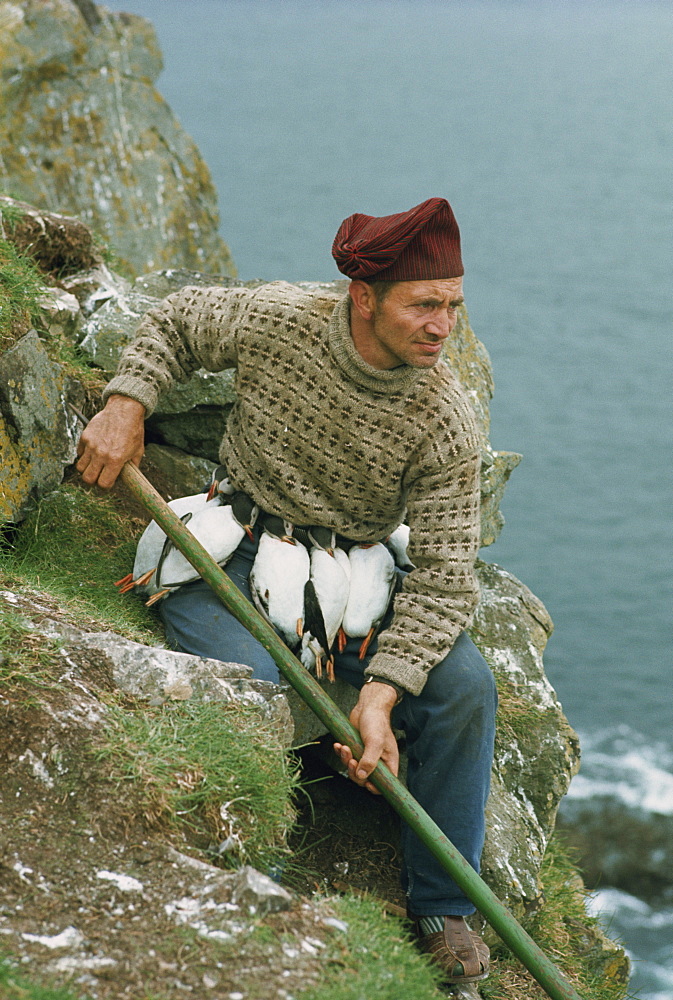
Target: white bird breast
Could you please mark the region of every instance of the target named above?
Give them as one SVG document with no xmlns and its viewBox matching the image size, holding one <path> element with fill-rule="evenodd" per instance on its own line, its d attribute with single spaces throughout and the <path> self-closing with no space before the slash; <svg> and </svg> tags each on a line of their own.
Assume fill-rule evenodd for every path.
<svg viewBox="0 0 673 1000">
<path fill-rule="evenodd" d="M 323 549 L 313 548 L 311 555 L 311 578 L 323 616 L 327 638 L 330 648 L 341 624 L 348 600 L 350 577 L 350 565 L 346 552 L 337 548 L 333 550 L 333 556 Z"/>
<path fill-rule="evenodd" d="M 395 561 L 389 550 L 381 542 L 368 547 L 354 546 L 349 550 L 349 558 L 351 573 L 349 597 L 342 624 L 346 635 L 354 637 L 365 637 L 372 626 L 378 624 L 385 614 L 394 587 L 395 577 Z"/>
<path fill-rule="evenodd" d="M 298 620 L 303 619 L 304 607 L 304 587 L 309 578 L 310 566 L 309 553 L 303 545 L 289 543 L 263 532 L 249 578 L 251 590 L 256 603 L 283 636 L 288 645 L 296 645 L 299 638 L 296 631 Z"/>
<path fill-rule="evenodd" d="M 202 510 L 196 511 L 187 526 L 189 530 L 218 564 L 222 565 L 228 561 L 242 540 L 245 533 L 244 528 L 236 521 L 231 506 L 211 506 L 207 504 Z M 169 587 L 176 584 L 182 584 L 198 578 L 199 574 L 178 549 L 172 548 L 165 559 L 161 569 L 159 585 Z"/>
<path fill-rule="evenodd" d="M 157 566 L 166 538 L 165 534 L 156 521 L 152 520 L 145 529 L 139 540 L 137 545 L 132 578 L 136 579 Z M 180 519 L 187 513 L 197 511 L 208 505 L 206 493 L 200 493 L 193 495 L 182 497 L 169 501 L 169 506 Z M 143 590 L 154 592 L 159 588 L 153 587 L 154 579 Z M 216 507 L 220 502 L 210 501 Z"/>
</svg>

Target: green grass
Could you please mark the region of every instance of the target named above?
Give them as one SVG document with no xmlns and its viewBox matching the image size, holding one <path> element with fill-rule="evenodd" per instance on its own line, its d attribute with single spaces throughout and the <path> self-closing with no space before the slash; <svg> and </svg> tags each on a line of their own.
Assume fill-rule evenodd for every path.
<svg viewBox="0 0 673 1000">
<path fill-rule="evenodd" d="M 223 860 L 233 863 L 247 862 L 268 867 L 285 848 L 285 836 L 294 818 L 292 801 L 298 781 L 295 766 L 277 744 L 276 734 L 268 731 L 256 707 L 228 706 L 222 703 L 174 702 L 155 708 L 112 698 L 107 715 L 106 745 L 98 752 L 113 780 L 133 785 L 132 797 L 139 791 L 148 821 L 187 829 L 200 846 L 231 840 L 232 847 Z M 58 599 L 64 612 L 76 620 L 85 618 L 97 628 L 108 628 L 142 643 L 164 637 L 156 617 L 135 595 L 120 595 L 113 584 L 133 566 L 136 541 L 143 525 L 127 512 L 118 497 L 68 483 L 42 499 L 17 532 L 12 544 L 0 554 L 0 575 L 7 585 L 29 585 Z M 0 678 L 17 683 L 49 685 L 49 641 L 32 634 L 20 617 L 9 610 L 0 623 L 0 654 L 7 649 L 0 667 Z M 10 652 L 21 645 L 21 658 Z"/>
<path fill-rule="evenodd" d="M 142 794 L 146 823 L 176 828 L 182 827 L 201 848 L 228 842 L 230 848 L 221 856 L 224 864 L 248 863 L 265 870 L 286 854 L 286 837 L 295 815 L 291 802 L 299 779 L 295 763 L 278 745 L 276 734 L 254 706 L 208 702 L 186 701 L 135 711 L 113 706 L 109 707 L 106 745 L 96 754 L 114 782 L 131 782 Z"/>
<path fill-rule="evenodd" d="M 37 266 L 27 257 L 23 255 L 7 240 L 0 238 L 0 351 L 5 350 L 13 344 L 17 338 L 26 332 L 31 322 L 37 321 L 39 314 L 38 300 L 44 289 L 44 281 Z"/>
<path fill-rule="evenodd" d="M 520 695 L 512 681 L 496 672 L 495 676 L 498 693 L 498 710 L 496 720 L 496 750 L 506 751 L 513 745 L 518 745 L 525 756 L 534 756 L 538 749 L 534 741 L 538 738 L 542 718 L 545 716 L 555 724 L 558 717 L 557 710 L 553 707 L 542 709 Z"/>
<path fill-rule="evenodd" d="M 17 531 L 11 543 L 0 552 L 0 569 L 7 577 L 47 591 L 69 605 L 72 610 L 95 618 L 103 625 L 139 642 L 154 642 L 163 634 L 156 617 L 136 595 L 120 596 L 113 583 L 132 570 L 137 539 L 143 528 L 143 523 L 127 513 L 118 497 L 95 490 L 84 489 L 74 484 L 66 484 L 42 498 Z"/>
<path fill-rule="evenodd" d="M 3 608 L 0 618 L 0 685 L 23 686 L 38 688 L 55 687 L 54 667 L 58 662 L 56 651 L 52 642 L 32 629 L 29 622 L 20 614 L 9 608 Z"/>
<path fill-rule="evenodd" d="M 6 235 L 7 231 L 11 234 L 14 230 L 17 223 L 24 217 L 25 212 L 18 204 L 4 203 L 0 203 L 0 224 Z M 0 192 L 5 196 L 12 197 L 4 192 Z M 15 199 L 15 201 L 20 201 L 20 199 Z"/>
<path fill-rule="evenodd" d="M 318 985 L 296 994 L 297 1000 L 416 1000 L 436 1000 L 442 995 L 437 988 L 439 977 L 426 958 L 418 952 L 410 941 L 407 929 L 400 919 L 383 913 L 380 904 L 360 897 L 346 896 L 329 901 L 337 917 L 348 925 L 347 934 L 336 930 L 327 938 L 328 946 L 322 954 L 324 972 Z"/>
<path fill-rule="evenodd" d="M 66 334 L 45 329 L 40 301 L 49 285 L 53 283 L 53 277 L 42 271 L 29 254 L 18 249 L 10 239 L 16 225 L 25 214 L 18 206 L 0 204 L 0 353 L 10 347 L 34 325 L 39 331 L 50 357 L 61 365 L 69 375 L 79 380 L 90 395 L 97 399 L 107 380 L 104 375 Z M 113 267 L 119 262 L 97 236 L 93 234 L 94 245 L 98 253 Z"/>
<path fill-rule="evenodd" d="M 0 958 L 0 1000 L 84 1000 L 81 994 L 75 994 L 68 989 L 39 985 L 31 982 L 21 973 L 17 971 L 17 965 L 7 958 Z"/>
</svg>

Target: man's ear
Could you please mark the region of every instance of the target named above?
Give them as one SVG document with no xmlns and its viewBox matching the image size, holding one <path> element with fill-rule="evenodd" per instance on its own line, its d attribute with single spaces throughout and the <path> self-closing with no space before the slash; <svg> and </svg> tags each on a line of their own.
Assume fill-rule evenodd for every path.
<svg viewBox="0 0 673 1000">
<path fill-rule="evenodd" d="M 361 280 L 354 280 L 350 282 L 349 290 L 349 294 L 355 308 L 361 317 L 368 322 L 373 318 L 376 307 L 376 296 L 374 290 L 368 283 Z"/>
</svg>

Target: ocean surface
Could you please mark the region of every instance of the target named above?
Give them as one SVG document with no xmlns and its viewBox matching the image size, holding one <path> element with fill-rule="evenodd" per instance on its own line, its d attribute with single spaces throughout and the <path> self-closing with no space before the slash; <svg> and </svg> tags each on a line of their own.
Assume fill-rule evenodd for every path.
<svg viewBox="0 0 673 1000">
<path fill-rule="evenodd" d="M 434 194 L 449 197 L 463 231 L 466 299 L 473 327 L 490 351 L 496 380 L 491 437 L 494 447 L 523 453 L 502 506 L 507 522 L 499 541 L 481 554 L 512 571 L 544 601 L 557 625 L 545 658 L 547 673 L 584 745 L 583 767 L 569 794 L 595 803 L 614 802 L 654 823 L 673 816 L 673 694 L 671 596 L 673 486 L 671 440 L 673 113 L 673 14 L 670 3 L 551 0 L 365 0 L 115 0 L 106 6 L 147 16 L 156 26 L 166 65 L 157 85 L 199 147 L 212 173 L 220 198 L 221 228 L 243 279 L 332 279 L 338 276 L 329 248 L 340 221 L 355 210 L 375 215 L 401 211 Z M 607 886 L 592 901 L 635 960 L 632 986 L 644 1000 L 673 999 L 673 899 L 664 892 L 644 899 Z"/>
</svg>

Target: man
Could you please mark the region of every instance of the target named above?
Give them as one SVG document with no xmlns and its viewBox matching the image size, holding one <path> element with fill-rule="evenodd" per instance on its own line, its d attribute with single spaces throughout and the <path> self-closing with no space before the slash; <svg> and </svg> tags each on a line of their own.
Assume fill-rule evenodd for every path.
<svg viewBox="0 0 673 1000">
<path fill-rule="evenodd" d="M 396 773 L 399 753 L 392 728 L 406 730 L 409 789 L 475 869 L 479 866 L 492 758 L 496 696 L 492 674 L 465 632 L 479 596 L 473 567 L 479 540 L 479 441 L 467 395 L 441 358 L 442 346 L 454 328 L 463 298 L 459 228 L 447 200 L 432 198 L 407 212 L 380 218 L 355 213 L 340 226 L 332 251 L 339 268 L 352 282 L 341 302 L 278 281 L 255 289 L 184 288 L 146 314 L 105 393 L 106 405 L 82 434 L 78 467 L 85 481 L 109 488 L 126 460 L 141 460 L 144 417 L 153 410 L 159 391 L 201 367 L 214 371 L 236 366 L 236 397 L 219 455 L 234 485 L 249 494 L 262 510 L 303 526 L 323 524 L 348 540 L 374 542 L 386 538 L 405 518 L 410 528 L 409 557 L 412 565 L 366 658 L 360 662 L 353 639 L 335 658 L 335 672 L 361 691 L 351 717 L 366 747 L 359 763 L 346 745 L 334 745 L 352 780 L 374 791 L 368 777 L 381 759 Z M 434 956 L 449 983 L 470 982 L 488 974 L 488 949 L 463 921 L 475 908 L 415 835 L 403 827 L 404 886 L 420 947 Z M 277 680 L 276 664 L 228 612 L 201 580 L 176 591 L 160 605 L 169 639 L 177 649 L 251 664 L 256 676 Z M 245 539 L 225 571 L 247 595 L 247 576 L 257 547 Z"/>
</svg>

